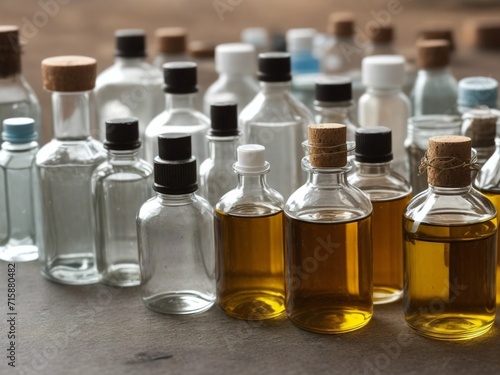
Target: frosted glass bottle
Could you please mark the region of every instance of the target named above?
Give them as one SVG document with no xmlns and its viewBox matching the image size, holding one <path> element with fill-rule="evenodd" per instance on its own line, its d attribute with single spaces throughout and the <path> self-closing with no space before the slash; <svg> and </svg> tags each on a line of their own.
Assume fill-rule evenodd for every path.
<svg viewBox="0 0 500 375">
<path fill-rule="evenodd" d="M 96 81 L 95 94 L 95 99 L 98 117 L 99 139 L 105 139 L 105 121 L 117 118 L 138 117 L 141 139 L 144 139 L 145 129 L 152 119 L 164 110 L 164 98 L 162 77 L 156 68 L 146 61 L 146 42 L 144 30 L 128 29 L 115 31 L 116 44 L 115 61 L 113 65 L 99 74 Z"/>
<path fill-rule="evenodd" d="M 158 146 L 157 135 L 165 133 L 184 133 L 191 134 L 193 155 L 199 160 L 205 160 L 208 155 L 208 146 L 205 138 L 210 125 L 210 120 L 202 113 L 196 110 L 195 103 L 197 90 L 197 67 L 196 63 L 190 62 L 171 62 L 163 65 L 164 78 L 165 82 L 165 93 L 166 109 L 152 120 L 146 128 L 145 137 L 145 150 L 146 160 L 152 164 L 154 159 L 158 154 Z"/>
<path fill-rule="evenodd" d="M 158 68 L 161 72 L 163 64 L 167 62 L 178 61 L 186 61 L 187 57 L 187 32 L 185 28 L 179 27 L 165 27 L 156 29 L 155 33 L 157 44 L 156 49 L 157 53 L 153 61 L 153 65 Z"/>
<path fill-rule="evenodd" d="M 3 121 L 3 128 L 2 137 L 4 141 L 0 153 L 0 200 L 2 200 L 2 206 L 6 207 L 5 211 L 1 211 L 2 221 L 6 223 L 5 227 L 0 228 L 0 259 L 5 261 L 16 262 L 30 261 L 38 258 L 38 248 L 36 244 L 35 226 L 37 221 L 35 217 L 35 207 L 38 196 L 38 185 L 35 167 L 35 156 L 38 149 L 37 134 L 34 129 L 35 127 L 34 120 L 30 118 L 11 118 Z"/>
<path fill-rule="evenodd" d="M 233 170 L 233 165 L 236 160 L 236 152 L 239 145 L 240 133 L 238 129 L 237 116 L 237 108 L 236 104 L 230 103 L 220 103 L 211 105 L 211 128 L 207 136 L 209 147 L 209 156 L 201 165 L 199 169 L 199 194 L 209 201 L 210 204 L 214 207 L 221 197 L 235 187 L 238 181 L 238 177 Z"/>
<path fill-rule="evenodd" d="M 243 144 L 262 144 L 268 151 L 266 156 L 273 169 L 268 176 L 269 183 L 286 198 L 304 182 L 304 177 L 301 170 L 302 141 L 306 140 L 306 126 L 314 122 L 312 113 L 301 103 L 294 99 L 290 92 L 291 79 L 290 70 L 290 54 L 281 52 L 272 52 L 259 54 L 259 72 L 258 77 L 260 81 L 261 90 L 251 103 L 240 113 L 239 124 L 243 134 Z"/>
<path fill-rule="evenodd" d="M 96 71 L 96 59 L 80 56 L 60 56 L 42 60 L 42 70 L 45 89 L 52 92 L 53 125 L 53 139 L 39 150 L 36 157 L 36 164 L 38 168 L 41 194 L 41 209 L 42 225 L 39 241 L 39 256 L 42 274 L 51 280 L 66 284 L 80 285 L 94 283 L 99 280 L 95 259 L 95 220 L 91 184 L 91 177 L 96 167 L 104 161 L 106 157 L 102 144 L 90 137 L 90 128 L 89 93 L 94 87 Z"/>
<path fill-rule="evenodd" d="M 208 310 L 215 302 L 215 278 L 214 212 L 208 201 L 196 194 L 197 186 L 196 159 L 191 156 L 190 135 L 170 133 L 159 135 L 159 156 L 155 158 L 154 164 L 155 174 L 153 188 L 157 195 L 142 205 L 137 217 L 137 225 L 141 279 L 142 300 L 149 309 L 166 314 L 185 314 L 198 313 Z"/>
<path fill-rule="evenodd" d="M 140 277 L 136 225 L 136 216 L 142 204 L 152 197 L 152 178 L 153 170 L 151 166 L 139 157 L 139 151 L 140 145 L 138 119 L 134 118 L 125 118 L 106 121 L 106 139 L 103 147 L 108 150 L 108 160 L 97 167 L 92 176 L 92 185 L 96 218 L 97 244 L 97 268 L 100 275 L 100 281 L 106 284 L 114 286 L 135 286 L 140 284 Z"/>
</svg>

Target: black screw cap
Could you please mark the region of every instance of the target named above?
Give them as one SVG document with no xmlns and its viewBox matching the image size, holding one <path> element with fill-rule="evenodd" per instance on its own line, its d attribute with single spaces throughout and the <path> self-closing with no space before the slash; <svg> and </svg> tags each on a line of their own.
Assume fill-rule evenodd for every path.
<svg viewBox="0 0 500 375">
<path fill-rule="evenodd" d="M 209 135 L 219 137 L 236 136 L 239 134 L 238 127 L 237 103 L 217 103 L 211 105 L 210 109 L 211 119 L 211 128 L 209 131 Z"/>
<path fill-rule="evenodd" d="M 355 152 L 355 158 L 357 162 L 380 163 L 391 161 L 393 159 L 392 148 L 392 137 L 391 128 L 381 126 L 380 127 L 360 128 L 356 129 L 355 140 L 356 145 Z"/>
<path fill-rule="evenodd" d="M 197 64 L 193 62 L 189 62 L 173 62 L 165 63 L 163 66 L 164 81 L 166 85 L 165 89 L 165 93 L 182 94 L 196 93 L 198 91 L 197 84 Z"/>
<path fill-rule="evenodd" d="M 138 29 L 122 29 L 115 32 L 116 45 L 116 49 L 115 56 L 122 57 L 127 57 L 131 58 L 136 57 L 146 57 L 146 39 L 144 30 Z"/>
<path fill-rule="evenodd" d="M 133 117 L 128 118 L 119 118 L 105 121 L 106 127 L 106 139 L 103 146 L 107 149 L 116 150 L 131 150 L 139 148 L 142 145 L 139 137 L 139 128 L 138 119 Z"/>
<path fill-rule="evenodd" d="M 352 83 L 350 79 L 346 77 L 332 76 L 326 76 L 320 78 L 316 81 L 315 88 L 315 100 L 322 102 L 343 102 L 352 100 Z"/>
<path fill-rule="evenodd" d="M 289 53 L 279 52 L 268 52 L 259 54 L 258 69 L 258 77 L 260 81 L 271 82 L 287 82 L 291 80 L 291 62 Z"/>
</svg>

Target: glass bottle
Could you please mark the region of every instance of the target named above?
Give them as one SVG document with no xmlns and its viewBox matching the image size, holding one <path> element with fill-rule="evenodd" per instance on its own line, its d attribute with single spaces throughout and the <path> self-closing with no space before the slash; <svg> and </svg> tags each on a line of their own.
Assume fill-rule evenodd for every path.
<svg viewBox="0 0 500 375">
<path fill-rule="evenodd" d="M 429 188 L 412 199 L 405 210 L 403 221 L 405 275 L 404 308 L 406 322 L 418 333 L 427 337 L 444 340 L 461 340 L 476 337 L 488 331 L 495 321 L 495 285 L 496 263 L 497 225 L 496 209 L 490 201 L 471 186 L 471 170 L 475 157 L 471 157 L 471 139 L 463 136 L 438 136 L 429 138 L 429 148 L 422 164 L 427 171 Z"/>
<path fill-rule="evenodd" d="M 220 103 L 211 105 L 211 128 L 207 137 L 209 148 L 209 156 L 201 165 L 199 169 L 199 194 L 206 199 L 214 207 L 219 200 L 223 195 L 231 190 L 237 185 L 238 179 L 237 175 L 233 172 L 233 165 L 236 160 L 236 153 L 239 142 L 240 134 L 238 129 L 237 116 L 237 105 L 233 103 Z"/>
<path fill-rule="evenodd" d="M 481 169 L 488 159 L 492 156 L 495 151 L 496 128 L 497 124 L 498 116 L 489 109 L 487 108 L 477 108 L 466 112 L 462 117 L 463 121 L 461 134 L 470 138 L 471 138 L 471 146 L 476 150 L 477 163 L 477 167 L 476 171 Z M 475 178 L 475 173 L 473 172 L 472 180 Z"/>
<path fill-rule="evenodd" d="M 259 91 L 259 87 L 258 83 L 254 77 L 256 69 L 255 49 L 252 45 L 240 43 L 219 44 L 215 50 L 215 67 L 219 75 L 218 79 L 206 90 L 204 97 L 204 113 L 210 116 L 210 105 L 215 103 L 228 102 L 236 102 L 240 112 L 256 96 Z"/>
<path fill-rule="evenodd" d="M 261 144 L 268 150 L 267 158 L 273 169 L 268 176 L 269 184 L 274 187 L 287 199 L 303 182 L 303 176 L 300 165 L 301 143 L 306 137 L 306 126 L 314 122 L 313 116 L 303 104 L 294 99 L 290 92 L 291 79 L 290 70 L 290 54 L 281 52 L 272 52 L 259 54 L 259 77 L 261 90 L 251 103 L 240 112 L 239 121 L 240 127 L 243 133 L 243 144 Z"/>
<path fill-rule="evenodd" d="M 185 28 L 179 27 L 164 27 L 156 29 L 155 33 L 157 44 L 157 53 L 153 60 L 153 65 L 161 70 L 164 63 L 175 61 L 187 61 L 187 32 Z"/>
<path fill-rule="evenodd" d="M 96 216 L 97 248 L 96 252 L 97 266 L 101 282 L 114 286 L 135 286 L 140 284 L 140 277 L 136 225 L 136 215 L 143 203 L 152 197 L 152 178 L 153 170 L 151 166 L 139 157 L 139 151 L 141 144 L 139 133 L 139 124 L 137 118 L 125 118 L 106 121 L 106 139 L 103 147 L 108 150 L 108 160 L 97 167 L 92 177 L 92 185 Z"/>
<path fill-rule="evenodd" d="M 95 100 L 97 109 L 99 129 L 99 139 L 105 139 L 105 121 L 117 118 L 138 117 L 141 140 L 143 140 L 146 126 L 164 109 L 164 100 L 162 76 L 157 69 L 146 61 L 146 39 L 144 30 L 132 29 L 124 29 L 115 31 L 116 44 L 115 61 L 113 65 L 99 74 L 96 81 L 95 94 Z"/>
<path fill-rule="evenodd" d="M 467 77 L 460 80 L 458 84 L 458 97 L 457 102 L 458 112 L 462 115 L 474 108 L 480 106 L 486 106 L 491 109 L 497 108 L 498 92 L 498 81 L 490 77 Z"/>
<path fill-rule="evenodd" d="M 391 141 L 391 130 L 386 127 L 374 127 L 356 129 L 356 145 L 354 163 L 356 167 L 355 172 L 350 174 L 348 178 L 349 183 L 363 191 L 369 197 L 373 207 L 372 220 L 373 276 L 373 292 L 374 304 L 382 304 L 392 302 L 402 298 L 403 291 L 402 216 L 405 208 L 411 197 L 411 186 L 404 178 L 391 170 L 390 166 L 392 158 Z"/>
<path fill-rule="evenodd" d="M 259 320 L 271 318 L 281 315 L 285 309 L 284 268 L 283 197 L 276 191 L 267 185 L 266 176 L 270 168 L 264 157 L 265 148 L 260 145 L 248 145 L 238 146 L 238 158 L 233 168 L 238 175 L 238 183 L 236 188 L 223 196 L 216 206 L 216 237 L 217 257 L 216 276 L 218 304 L 225 313 L 233 317 L 246 320 Z"/>
<path fill-rule="evenodd" d="M 365 50 L 365 56 L 380 55 L 393 55 L 397 54 L 394 47 L 393 43 L 394 37 L 394 29 L 393 25 L 389 24 L 376 24 L 376 26 L 371 27 L 367 35 L 369 42 Z"/>
<path fill-rule="evenodd" d="M 51 280 L 66 284 L 80 285 L 94 283 L 99 280 L 95 259 L 95 220 L 91 187 L 91 177 L 96 167 L 107 158 L 101 143 L 90 137 L 90 124 L 89 95 L 95 84 L 96 68 L 96 59 L 82 56 L 59 56 L 42 60 L 42 71 L 45 90 L 52 91 L 53 127 L 53 139 L 39 150 L 36 157 L 36 164 L 38 168 L 41 193 L 41 206 L 42 226 L 39 241 L 39 256 L 42 274 Z"/>
<path fill-rule="evenodd" d="M 445 114 L 452 115 L 458 113 L 456 105 L 457 103 L 458 89 L 457 82 L 451 73 L 449 68 L 450 54 L 450 46 L 448 41 L 444 40 L 421 40 L 417 42 L 417 64 L 419 68 L 412 92 L 411 97 L 414 116 L 433 114 Z"/>
<path fill-rule="evenodd" d="M 203 100 L 206 90 L 211 84 L 217 80 L 217 73 L 215 67 L 215 51 L 216 45 L 210 42 L 204 41 L 196 40 L 190 42 L 188 45 L 188 52 L 189 60 L 193 61 L 197 64 L 198 76 L 198 93 L 195 98 L 195 106 L 197 110 L 202 111 L 204 105 Z"/>
<path fill-rule="evenodd" d="M 188 314 L 206 311 L 212 306 L 215 300 L 215 278 L 214 211 L 208 202 L 197 195 L 196 159 L 191 156 L 190 135 L 167 133 L 158 136 L 159 153 L 154 162 L 154 182 L 153 189 L 157 192 L 155 196 L 142 205 L 137 216 L 137 225 L 141 278 L 142 300 L 149 309 L 166 314 Z"/>
<path fill-rule="evenodd" d="M 240 42 L 253 45 L 257 54 L 271 51 L 271 38 L 267 29 L 262 27 L 250 27 L 242 30 L 240 36 Z"/>
<path fill-rule="evenodd" d="M 347 162 L 347 153 L 353 149 L 353 143 L 346 143 L 346 126 L 338 124 L 309 125 L 309 140 L 305 147 L 309 154 L 301 162 L 308 175 L 307 182 L 290 197 L 285 206 L 285 257 L 286 309 L 289 319 L 300 328 L 319 333 L 341 333 L 351 331 L 362 327 L 368 323 L 373 313 L 372 290 L 372 265 L 371 218 L 372 206 L 368 197 L 348 182 L 347 175 L 350 168 Z"/>
<path fill-rule="evenodd" d="M 210 125 L 210 120 L 202 113 L 195 109 L 195 104 L 196 94 L 198 90 L 197 85 L 197 65 L 193 62 L 171 62 L 163 65 L 165 84 L 166 109 L 152 120 L 146 128 L 145 137 L 145 150 L 146 160 L 152 164 L 155 157 L 158 153 L 158 146 L 157 135 L 165 133 L 181 133 L 191 134 L 193 155 L 199 160 L 205 160 L 208 155 L 208 147 L 205 138 Z"/>
<path fill-rule="evenodd" d="M 400 90 L 404 82 L 405 73 L 404 66 L 405 62 L 404 57 L 397 55 L 377 55 L 363 58 L 362 73 L 363 84 L 367 87 L 367 92 L 360 97 L 358 104 L 358 118 L 360 127 L 387 126 L 392 130 L 392 148 L 394 156 L 393 169 L 407 179 L 409 175 L 404 144 L 406 136 L 406 128 L 411 109 L 409 98 Z"/>
<path fill-rule="evenodd" d="M 35 201 L 38 197 L 35 164 L 35 158 L 38 146 L 34 120 L 30 118 L 11 118 L 3 121 L 3 130 L 2 137 L 4 141 L 0 153 L 0 198 L 3 202 L 2 206 L 7 208 L 0 213 L 7 225 L 0 229 L 0 259 L 5 261 L 16 262 L 30 261 L 38 258 L 38 248 L 36 244 L 35 229 Z"/>
</svg>

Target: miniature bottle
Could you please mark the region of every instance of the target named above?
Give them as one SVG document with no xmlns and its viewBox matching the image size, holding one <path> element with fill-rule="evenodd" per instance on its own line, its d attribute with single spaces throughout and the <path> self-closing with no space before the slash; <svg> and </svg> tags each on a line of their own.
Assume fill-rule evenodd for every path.
<svg viewBox="0 0 500 375">
<path fill-rule="evenodd" d="M 153 189 L 157 192 L 155 196 L 142 205 L 137 216 L 137 225 L 141 279 L 142 299 L 146 306 L 152 310 L 166 314 L 188 314 L 206 311 L 212 306 L 215 300 L 215 281 L 214 211 L 208 202 L 196 194 L 197 186 L 196 159 L 191 156 L 190 135 L 169 133 L 158 136 L 159 154 L 154 161 L 154 182 Z"/>
<path fill-rule="evenodd" d="M 38 248 L 36 244 L 35 229 L 35 207 L 38 196 L 37 186 L 38 186 L 35 167 L 35 157 L 38 149 L 37 136 L 35 130 L 35 123 L 32 118 L 21 118 L 4 119 L 2 137 L 4 142 L 0 151 L 0 183 L 2 187 L 0 191 L 0 197 L 2 204 L 6 209 L 0 213 L 4 218 L 7 225 L 0 230 L 0 259 L 5 261 L 16 262 L 30 261 L 38 258 Z"/>
<path fill-rule="evenodd" d="M 239 143 L 240 133 L 238 129 L 237 116 L 237 105 L 233 103 L 220 103 L 211 105 L 211 128 L 207 136 L 209 147 L 209 157 L 200 165 L 199 194 L 206 199 L 214 207 L 221 197 L 226 193 L 233 189 L 238 183 L 238 178 L 233 169 L 233 165 L 236 160 L 236 153 Z"/>
<path fill-rule="evenodd" d="M 240 127 L 243 133 L 243 144 L 262 144 L 268 151 L 266 156 L 273 169 L 269 174 L 268 180 L 270 185 L 274 187 L 286 198 L 303 183 L 303 176 L 300 165 L 301 144 L 306 138 L 306 126 L 314 122 L 313 116 L 303 104 L 294 99 L 290 92 L 291 79 L 290 70 L 290 54 L 281 52 L 272 52 L 259 54 L 259 76 L 261 90 L 251 103 L 240 112 L 239 121 Z"/>
<path fill-rule="evenodd" d="M 100 275 L 100 281 L 106 284 L 114 286 L 135 286 L 140 284 L 140 277 L 136 225 L 136 215 L 142 204 L 152 197 L 152 178 L 153 170 L 151 166 L 139 157 L 140 142 L 138 118 L 125 118 L 106 121 L 106 139 L 103 147 L 108 150 L 108 160 L 98 166 L 92 177 L 92 186 L 95 206 L 97 239 L 97 268 Z"/>
<path fill-rule="evenodd" d="M 492 156 L 495 151 L 496 128 L 497 124 L 498 116 L 489 109 L 487 108 L 476 108 L 465 113 L 462 117 L 463 121 L 461 134 L 470 138 L 471 138 L 471 146 L 476 150 L 477 163 L 477 167 L 476 171 L 481 169 L 488 159 Z M 473 173 L 472 179 L 476 178 L 474 173 Z"/>
<path fill-rule="evenodd" d="M 306 144 L 306 149 L 309 155 L 303 159 L 302 164 L 308 175 L 307 182 L 290 197 L 285 206 L 285 255 L 286 309 L 289 319 L 300 328 L 319 333 L 343 333 L 361 328 L 369 322 L 373 313 L 372 286 L 372 265 L 371 218 L 372 206 L 368 197 L 358 189 L 349 184 L 346 173 L 350 170 L 346 154 L 354 148 L 352 142 L 346 144 L 346 126 L 339 124 L 309 125 L 309 140 Z"/>
<path fill-rule="evenodd" d="M 105 121 L 117 118 L 137 117 L 139 121 L 140 136 L 143 141 L 145 129 L 152 119 L 164 110 L 164 100 L 162 76 L 157 69 L 146 61 L 146 39 L 144 30 L 132 29 L 124 29 L 115 31 L 116 44 L 115 61 L 113 65 L 99 74 L 96 81 L 95 98 L 98 113 L 99 139 L 105 139 Z"/>
<path fill-rule="evenodd" d="M 270 168 L 264 157 L 265 146 L 248 144 L 238 147 L 238 158 L 233 168 L 238 175 L 238 186 L 223 196 L 216 206 L 216 234 L 217 256 L 216 276 L 218 304 L 225 313 L 233 317 L 246 320 L 263 320 L 281 315 L 285 309 L 283 210 L 284 202 L 282 196 L 267 185 L 266 176 Z"/>
<path fill-rule="evenodd" d="M 471 154 L 471 139 L 463 136 L 438 136 L 429 138 L 429 147 L 421 167 L 427 170 L 429 188 L 412 199 L 405 210 L 403 221 L 404 241 L 404 310 L 406 323 L 418 333 L 427 337 L 444 340 L 461 340 L 476 337 L 489 330 L 495 319 L 495 291 L 497 224 L 496 210 L 491 202 L 471 186 L 471 170 L 475 161 Z"/>
<path fill-rule="evenodd" d="M 392 132 L 392 149 L 394 156 L 393 169 L 407 179 L 408 177 L 408 169 L 404 144 L 406 136 L 406 131 L 407 121 L 411 111 L 410 103 L 407 97 L 401 90 L 405 75 L 404 66 L 405 61 L 403 57 L 398 55 L 380 55 L 363 58 L 362 73 L 363 84 L 368 87 L 366 93 L 361 96 L 358 105 L 358 118 L 360 127 L 386 126 L 390 128 Z"/>
<path fill-rule="evenodd" d="M 171 62 L 163 65 L 165 84 L 166 109 L 152 120 L 147 127 L 145 134 L 145 150 L 146 160 L 152 164 L 155 157 L 158 153 L 158 144 L 157 135 L 165 133 L 181 133 L 191 134 L 193 155 L 199 160 L 205 160 L 208 155 L 208 148 L 205 138 L 210 125 L 210 120 L 202 113 L 195 109 L 195 101 L 197 90 L 197 67 L 196 63 L 190 62 Z"/>
<path fill-rule="evenodd" d="M 498 81 L 490 77 L 467 77 L 460 80 L 458 84 L 458 98 L 457 102 L 458 112 L 463 115 L 465 113 L 478 106 L 486 106 L 491 109 L 497 109 L 498 91 Z"/>
<path fill-rule="evenodd" d="M 386 127 L 374 127 L 356 129 L 356 145 L 354 162 L 356 167 L 354 173 L 350 174 L 348 179 L 349 183 L 363 191 L 369 197 L 373 207 L 372 219 L 373 277 L 373 294 L 374 304 L 382 304 L 392 302 L 401 298 L 403 293 L 403 263 L 402 240 L 402 215 L 411 195 L 411 186 L 404 178 L 391 170 L 390 165 L 392 159 L 391 140 L 391 130 Z"/>
<path fill-rule="evenodd" d="M 444 40 L 422 40 L 417 42 L 417 64 L 419 68 L 412 92 L 411 97 L 414 116 L 433 114 L 445 114 L 452 115 L 458 113 L 456 107 L 458 92 L 457 82 L 451 73 L 449 68 L 450 56 L 450 46 L 448 41 Z"/>
<path fill-rule="evenodd" d="M 217 80 L 208 88 L 204 96 L 204 113 L 210 116 L 210 105 L 215 103 L 228 102 L 235 102 L 240 112 L 256 95 L 259 91 L 259 85 L 255 78 L 256 64 L 255 49 L 251 44 L 235 43 L 218 45 L 215 50 L 215 66 L 219 76 Z"/>
<path fill-rule="evenodd" d="M 52 92 L 53 123 L 53 139 L 39 150 L 36 157 L 36 164 L 38 168 L 41 193 L 41 204 L 42 228 L 38 242 L 42 274 L 51 280 L 66 284 L 80 285 L 94 283 L 99 280 L 95 259 L 95 220 L 91 187 L 91 177 L 96 167 L 107 158 L 101 143 L 90 137 L 90 124 L 89 95 L 95 84 L 96 70 L 96 59 L 82 56 L 59 56 L 42 60 L 42 74 L 45 89 Z"/>
<path fill-rule="evenodd" d="M 187 30 L 181 27 L 164 27 L 162 28 L 156 29 L 155 33 L 157 44 L 157 54 L 153 60 L 153 65 L 161 70 L 164 63 L 175 61 L 187 61 Z"/>
<path fill-rule="evenodd" d="M 393 25 L 387 24 L 384 25 L 378 24 L 375 27 L 371 27 L 367 35 L 369 39 L 369 42 L 365 50 L 365 56 L 382 55 L 393 55 L 397 54 L 394 47 L 393 43 L 394 35 L 394 29 Z"/>
</svg>

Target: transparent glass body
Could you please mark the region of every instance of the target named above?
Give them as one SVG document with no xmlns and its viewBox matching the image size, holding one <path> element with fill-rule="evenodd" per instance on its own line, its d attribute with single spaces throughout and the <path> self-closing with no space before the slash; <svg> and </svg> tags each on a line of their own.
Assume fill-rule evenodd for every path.
<svg viewBox="0 0 500 375">
<path fill-rule="evenodd" d="M 210 204 L 214 207 L 222 196 L 234 188 L 238 182 L 238 178 L 236 174 L 233 170 L 233 165 L 237 159 L 236 154 L 239 143 L 239 136 L 231 137 L 219 137 L 207 136 L 209 147 L 210 156 L 201 165 L 199 169 L 199 194 L 209 201 Z"/>
<path fill-rule="evenodd" d="M 114 150 L 108 150 L 108 160 L 99 166 L 95 171 L 92 177 L 92 185 L 96 217 L 97 239 L 97 269 L 100 275 L 100 281 L 106 284 L 116 286 L 134 286 L 140 284 L 140 275 L 136 225 L 136 216 L 142 204 L 152 197 L 153 171 L 152 167 L 138 157 L 139 149 L 122 151 Z"/>
<path fill-rule="evenodd" d="M 381 304 L 395 301 L 402 297 L 403 291 L 403 262 L 402 239 L 402 219 L 405 208 L 411 197 L 411 187 L 408 181 L 390 169 L 390 163 L 377 163 L 355 162 L 356 167 L 354 173 L 350 174 L 348 179 L 350 183 L 358 188 L 368 195 L 373 206 L 372 221 L 373 275 L 373 294 L 374 304 Z"/>
<path fill-rule="evenodd" d="M 35 166 L 35 156 L 38 149 L 38 142 L 30 142 L 22 144 L 16 144 L 8 142 L 4 142 L 0 151 L 0 202 L 2 220 L 0 222 L 0 260 L 15 262 L 30 261 L 38 258 L 38 248 L 36 244 L 35 217 L 35 201 L 38 197 L 38 185 Z"/>
<path fill-rule="evenodd" d="M 367 45 L 365 49 L 365 56 L 382 55 L 393 55 L 397 54 L 397 53 L 392 42 L 376 42 L 370 41 Z"/>
<path fill-rule="evenodd" d="M 326 41 L 322 52 L 320 62 L 322 72 L 328 75 L 342 74 L 353 75 L 358 75 L 361 68 L 361 61 L 364 56 L 364 51 L 358 47 L 354 39 L 354 36 L 329 36 Z"/>
<path fill-rule="evenodd" d="M 315 101 L 314 103 L 315 123 L 319 124 L 332 123 L 342 124 L 346 125 L 347 141 L 355 141 L 355 133 L 357 126 L 353 124 L 350 118 L 352 111 L 353 101 L 337 102 L 325 102 Z"/>
<path fill-rule="evenodd" d="M 290 95 L 290 82 L 261 82 L 261 90 L 251 103 L 242 111 L 239 117 L 239 123 L 243 136 L 242 144 L 259 144 L 266 147 L 266 158 L 271 166 L 271 171 L 268 176 L 269 185 L 276 189 L 286 200 L 304 181 L 304 176 L 301 169 L 302 143 L 307 137 L 307 125 L 314 123 L 313 116 L 305 106 Z"/>
<path fill-rule="evenodd" d="M 313 111 L 315 95 L 315 81 L 320 75 L 320 68 L 319 61 L 314 52 L 305 50 L 306 51 L 295 51 L 290 53 L 291 57 L 292 85 L 292 92 L 295 97 L 309 109 Z"/>
<path fill-rule="evenodd" d="M 403 219 L 404 243 L 404 308 L 405 318 L 410 327 L 423 336 L 444 340 L 461 340 L 478 336 L 489 330 L 495 319 L 495 284 L 496 262 L 497 224 L 495 207 L 488 199 L 469 185 L 461 188 L 445 188 L 430 185 L 428 189 L 413 198 L 407 206 Z"/>
<path fill-rule="evenodd" d="M 448 67 L 444 68 L 422 69 L 418 71 L 411 95 L 412 108 L 414 116 L 436 114 L 447 114 L 449 115 L 458 114 L 457 106 L 458 88 L 458 84 L 456 80 L 452 75 Z"/>
<path fill-rule="evenodd" d="M 362 327 L 368 323 L 373 313 L 372 284 L 371 202 L 365 194 L 348 183 L 346 176 L 351 167 L 337 168 L 312 168 L 306 156 L 302 163 L 308 174 L 307 182 L 290 197 L 285 206 L 285 259 L 286 311 L 290 320 L 300 328 L 319 333 L 341 333 L 351 331 Z"/>
<path fill-rule="evenodd" d="M 137 229 L 138 235 L 142 298 L 147 307 L 157 312 L 167 314 L 188 314 L 206 311 L 212 306 L 215 300 L 215 282 L 214 213 L 212 208 L 206 200 L 194 194 L 170 195 L 157 193 L 156 196 L 144 203 L 137 216 Z"/>
<path fill-rule="evenodd" d="M 95 259 L 95 220 L 91 184 L 91 177 L 96 167 L 107 158 L 101 143 L 90 137 L 89 106 L 89 92 L 74 92 L 70 93 L 52 92 L 52 99 L 54 138 L 40 149 L 36 156 L 41 194 L 41 232 L 39 236 L 39 256 L 42 274 L 52 280 L 62 283 L 76 285 L 94 283 L 99 280 Z"/>
<path fill-rule="evenodd" d="M 210 126 L 210 120 L 202 113 L 195 109 L 195 102 L 196 94 L 167 94 L 165 95 L 166 101 L 166 109 L 152 120 L 146 128 L 144 145 L 145 149 L 145 159 L 151 164 L 153 164 L 154 159 L 158 154 L 158 144 L 157 135 L 165 133 L 183 133 L 191 135 L 193 154 L 200 163 L 208 157 L 208 147 L 206 139 L 207 132 Z"/>
<path fill-rule="evenodd" d="M 283 213 L 284 202 L 282 196 L 267 185 L 265 174 L 238 174 L 238 186 L 225 195 L 216 206 L 216 242 L 217 254 L 216 277 L 218 304 L 225 313 L 233 317 L 248 320 L 259 320 L 271 318 L 281 315 L 285 309 Z"/>
</svg>

